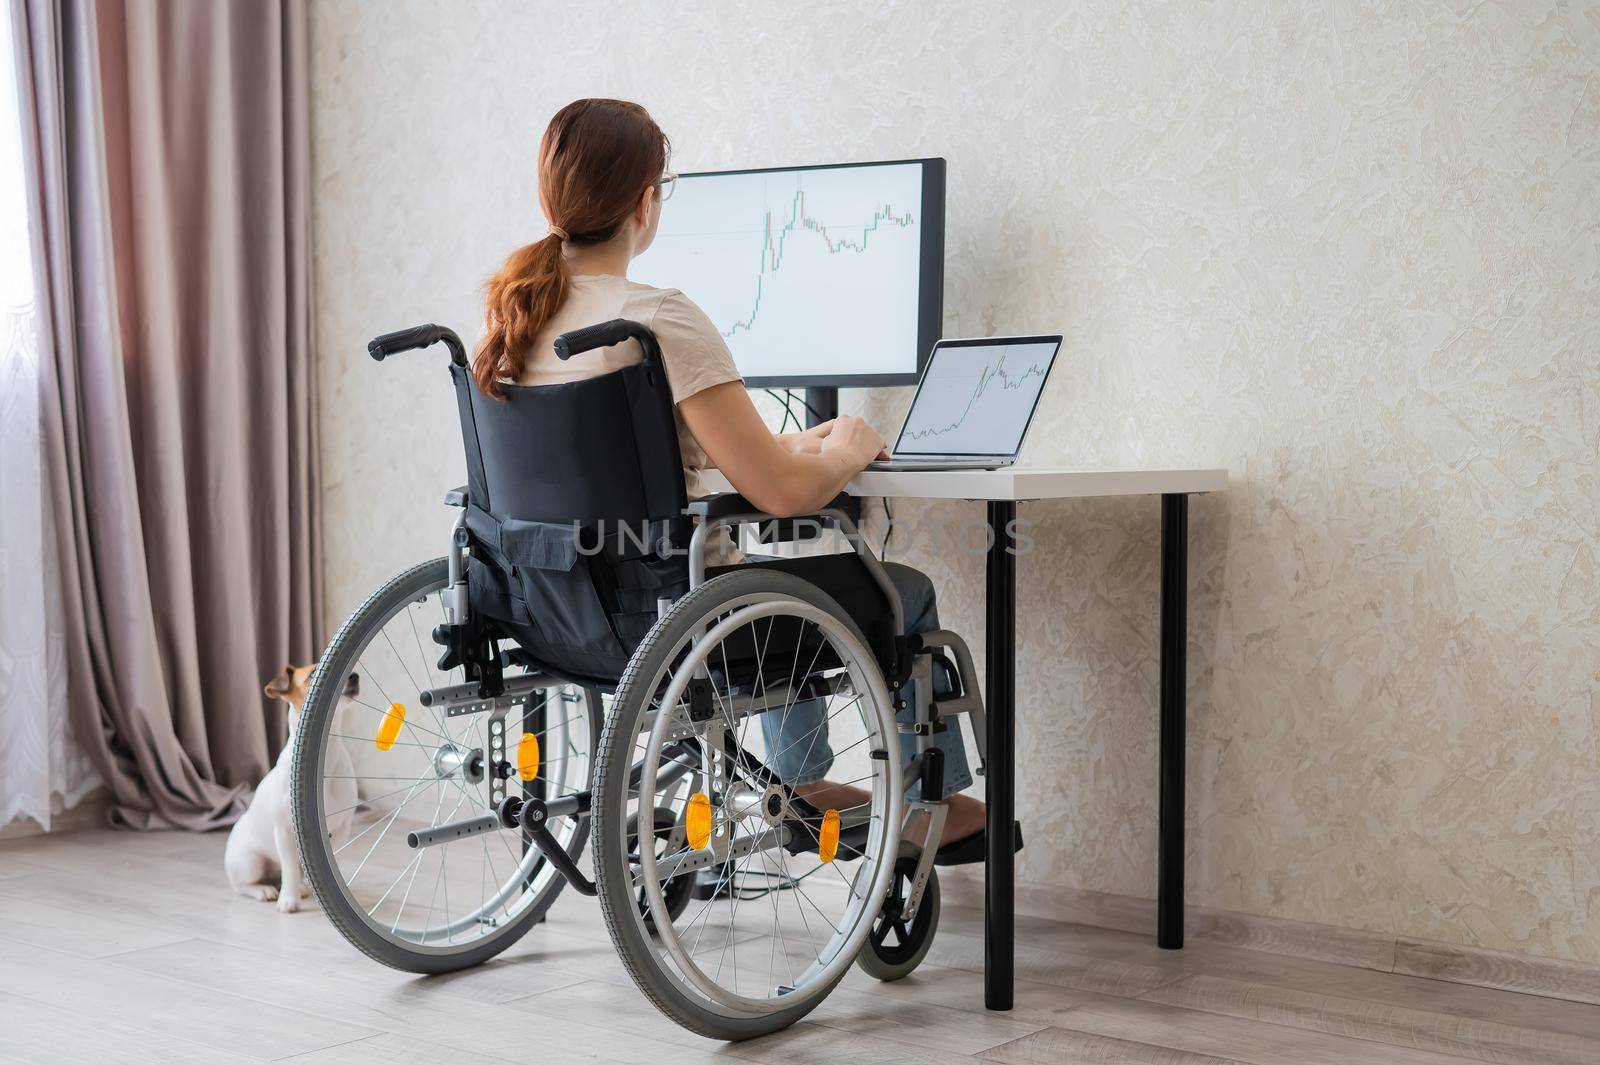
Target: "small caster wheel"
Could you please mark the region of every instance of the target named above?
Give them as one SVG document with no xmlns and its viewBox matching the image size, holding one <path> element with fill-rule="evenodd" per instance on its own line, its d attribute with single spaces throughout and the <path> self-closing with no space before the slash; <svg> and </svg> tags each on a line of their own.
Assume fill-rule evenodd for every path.
<svg viewBox="0 0 1600 1065">
<path fill-rule="evenodd" d="M 694 872 L 670 879 L 663 887 L 663 894 L 671 922 L 681 916 L 692 899 L 697 877 Z M 654 809 L 654 836 L 656 857 L 658 861 L 668 856 L 671 843 L 670 834 L 677 824 L 677 820 L 669 809 L 658 807 Z M 647 929 L 655 932 L 654 914 L 650 910 L 645 890 L 642 886 L 637 889 L 637 901 Z M 627 845 L 630 855 L 638 855 L 638 814 L 629 816 L 627 824 Z"/>
<path fill-rule="evenodd" d="M 931 868 L 916 914 L 909 922 L 902 918 L 915 878 L 920 852 L 914 845 L 902 842 L 885 902 L 857 959 L 858 966 L 870 976 L 885 982 L 902 979 L 916 969 L 928 953 L 937 929 L 940 907 L 940 895 L 936 871 Z"/>
</svg>

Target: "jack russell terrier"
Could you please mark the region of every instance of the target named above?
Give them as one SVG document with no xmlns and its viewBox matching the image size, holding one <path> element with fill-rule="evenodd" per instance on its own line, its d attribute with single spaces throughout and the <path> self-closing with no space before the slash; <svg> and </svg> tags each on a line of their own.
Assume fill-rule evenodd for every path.
<svg viewBox="0 0 1600 1065">
<path fill-rule="evenodd" d="M 277 900 L 277 909 L 283 913 L 295 912 L 311 893 L 303 878 L 301 862 L 292 819 L 290 788 L 291 761 L 296 732 L 316 665 L 286 667 L 263 687 L 265 695 L 288 703 L 288 739 L 277 760 L 256 789 L 251 804 L 232 829 L 225 848 L 224 865 L 230 884 L 237 893 L 260 901 Z M 342 836 L 357 812 L 358 800 L 350 755 L 337 744 L 328 749 L 324 798 L 330 836 Z M 359 676 L 352 672 L 341 694 L 341 708 L 359 693 Z"/>
</svg>

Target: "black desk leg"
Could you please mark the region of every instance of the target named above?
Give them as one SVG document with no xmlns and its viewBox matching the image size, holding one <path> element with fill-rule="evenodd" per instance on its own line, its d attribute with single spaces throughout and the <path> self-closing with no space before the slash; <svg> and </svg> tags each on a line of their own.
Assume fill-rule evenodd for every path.
<svg viewBox="0 0 1600 1065">
<path fill-rule="evenodd" d="M 987 846 L 985 876 L 985 1006 L 991 1010 L 1009 1010 L 1013 1007 L 1014 949 L 1014 705 L 1016 640 L 1015 610 L 1016 590 L 1014 540 L 1015 501 L 992 501 L 987 504 L 987 520 L 992 531 L 987 554 L 986 617 L 986 764 Z"/>
<path fill-rule="evenodd" d="M 1160 637 L 1160 763 L 1157 937 L 1159 948 L 1182 949 L 1184 929 L 1184 871 L 1186 716 L 1186 642 L 1188 499 L 1186 494 L 1164 494 L 1162 498 Z"/>
</svg>

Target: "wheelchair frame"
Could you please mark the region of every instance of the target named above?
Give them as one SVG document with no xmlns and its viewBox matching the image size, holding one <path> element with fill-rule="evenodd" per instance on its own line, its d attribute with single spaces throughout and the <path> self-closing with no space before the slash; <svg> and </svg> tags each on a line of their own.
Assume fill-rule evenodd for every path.
<svg viewBox="0 0 1600 1065">
<path fill-rule="evenodd" d="M 933 737 L 963 714 L 972 718 L 977 774 L 984 774 L 986 727 L 971 651 L 960 637 L 946 628 L 907 637 L 899 593 L 881 561 L 872 553 L 841 496 L 812 514 L 783 519 L 759 510 L 735 492 L 689 501 L 685 516 L 696 521 L 687 549 L 688 593 L 707 585 L 706 556 L 712 533 L 726 526 L 771 523 L 778 540 L 794 539 L 794 521 L 812 519 L 841 531 L 887 601 L 891 630 L 884 644 L 870 649 L 894 710 L 897 746 L 912 740 L 916 749 L 902 772 L 898 750 L 882 753 L 893 761 L 904 811 L 890 840 L 895 852 L 904 827 L 919 811 L 928 817 L 925 839 L 941 837 L 949 804 L 943 796 L 944 759 Z M 487 751 L 453 751 L 452 758 L 481 757 L 503 766 L 512 745 L 505 718 L 545 692 L 577 683 L 599 698 L 594 682 L 563 675 L 523 649 L 495 618 L 478 618 L 469 595 L 469 563 L 478 540 L 469 524 L 470 486 L 446 492 L 444 503 L 460 508 L 446 555 L 446 583 L 440 594 L 444 621 L 431 634 L 448 659 L 462 669 L 467 682 L 421 689 L 420 704 L 449 718 L 486 713 Z M 557 874 L 581 894 L 595 896 L 600 890 L 547 828 L 552 818 L 587 818 L 595 801 L 594 785 L 559 797 L 512 793 L 509 774 L 488 772 L 487 805 L 467 816 L 406 833 L 406 844 L 415 852 L 488 832 L 518 829 Z M 787 818 L 796 814 L 803 822 L 822 813 L 791 792 L 783 803 L 786 817 L 768 820 L 769 829 L 736 839 L 726 816 L 705 847 L 650 861 L 667 863 L 660 884 L 759 850 L 806 848 Z M 675 744 L 674 764 L 651 770 L 648 759 L 632 764 L 627 793 L 637 795 L 647 770 L 658 792 L 688 776 L 712 778 L 718 758 L 755 763 L 776 786 L 784 783 L 720 729 L 671 731 L 655 742 Z M 721 710 L 732 723 L 802 700 L 839 694 L 845 677 L 795 676 L 791 671 L 790 685 L 730 695 Z M 645 367 L 659 366 L 660 350 L 648 328 L 619 319 L 563 335 L 554 344 L 559 358 L 634 338 L 645 348 Z M 435 324 L 382 335 L 368 345 L 374 359 L 443 342 L 457 368 L 467 367 L 465 349 L 455 332 Z M 917 916 L 933 871 L 936 847 L 923 846 L 899 918 L 907 922 Z M 959 678 L 959 693 L 939 698 L 934 684 L 935 656 Z M 666 625 L 680 600 L 665 596 L 655 602 L 655 631 Z M 841 833 L 865 827 L 868 813 L 836 813 Z M 736 808 L 765 801 L 760 793 L 731 791 L 723 797 Z M 690 642 L 716 638 L 719 621 L 707 620 Z M 907 684 L 916 693 L 910 723 L 898 719 L 907 705 Z M 661 710 L 645 710 L 643 719 L 654 734 Z M 528 666 L 525 676 L 505 676 L 507 663 Z M 641 876 L 643 864 L 636 855 L 626 868 L 632 878 Z M 671 690 L 680 692 L 698 676 L 673 680 Z M 652 908 L 661 904 L 659 884 L 651 880 Z M 906 796 L 911 782 L 919 783 L 916 799 Z"/>
</svg>

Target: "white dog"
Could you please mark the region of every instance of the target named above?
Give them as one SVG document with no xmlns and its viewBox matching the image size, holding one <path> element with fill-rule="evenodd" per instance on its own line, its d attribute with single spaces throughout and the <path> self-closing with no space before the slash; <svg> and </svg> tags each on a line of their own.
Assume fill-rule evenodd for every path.
<svg viewBox="0 0 1600 1065">
<path fill-rule="evenodd" d="M 227 841 L 224 858 L 225 871 L 235 892 L 260 901 L 277 900 L 277 910 L 287 913 L 300 909 L 301 900 L 312 894 L 305 882 L 291 814 L 290 765 L 297 727 L 316 665 L 285 668 L 264 686 L 264 694 L 289 704 L 288 740 L 277 761 L 258 786 L 250 806 L 234 826 Z M 353 767 L 348 753 L 337 743 L 328 749 L 324 801 L 330 837 L 340 837 L 346 832 L 358 805 Z M 359 677 L 352 672 L 341 695 L 341 707 L 359 693 Z"/>
</svg>

